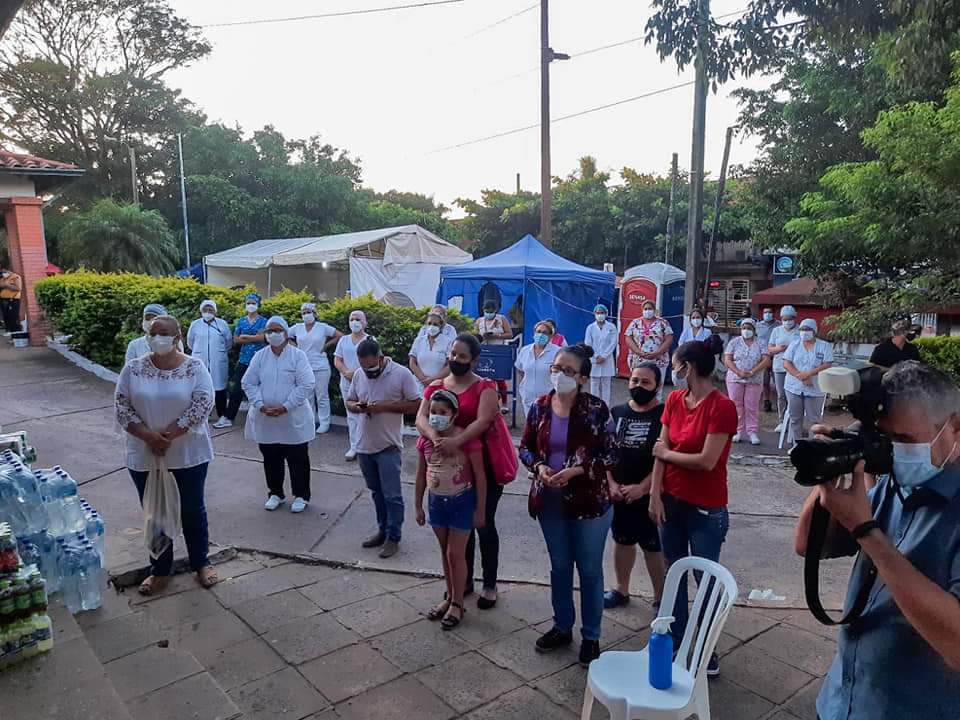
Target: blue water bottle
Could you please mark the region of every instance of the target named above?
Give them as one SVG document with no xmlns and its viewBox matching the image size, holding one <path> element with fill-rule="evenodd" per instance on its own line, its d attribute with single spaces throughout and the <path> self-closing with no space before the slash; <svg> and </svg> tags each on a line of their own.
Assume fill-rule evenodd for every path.
<svg viewBox="0 0 960 720">
<path fill-rule="evenodd" d="M 671 623 L 676 619 L 672 616 L 656 617 L 651 625 L 652 631 L 648 645 L 649 677 L 649 682 L 652 687 L 661 690 L 668 690 L 672 685 L 673 649 L 673 639 L 669 632 Z"/>
</svg>

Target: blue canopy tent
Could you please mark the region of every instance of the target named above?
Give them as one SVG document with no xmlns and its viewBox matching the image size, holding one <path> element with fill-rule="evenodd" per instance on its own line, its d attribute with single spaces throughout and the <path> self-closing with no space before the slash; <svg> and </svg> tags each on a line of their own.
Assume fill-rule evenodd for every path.
<svg viewBox="0 0 960 720">
<path fill-rule="evenodd" d="M 500 312 L 506 314 L 516 305 L 522 308 L 524 344 L 531 342 L 534 326 L 540 320 L 551 318 L 557 322 L 558 330 L 571 342 L 582 342 L 587 325 L 593 321 L 593 308 L 600 301 L 614 312 L 615 278 L 613 273 L 594 270 L 577 264 L 550 251 L 529 233 L 514 245 L 492 255 L 460 265 L 442 267 L 437 302 L 446 306 L 453 298 L 462 298 L 461 312 L 473 317 L 479 316 L 482 299 L 499 298 Z"/>
</svg>

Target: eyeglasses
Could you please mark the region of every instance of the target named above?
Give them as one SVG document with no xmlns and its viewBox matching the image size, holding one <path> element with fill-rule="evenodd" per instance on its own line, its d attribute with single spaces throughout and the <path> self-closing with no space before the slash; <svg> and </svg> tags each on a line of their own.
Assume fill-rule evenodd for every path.
<svg viewBox="0 0 960 720">
<path fill-rule="evenodd" d="M 549 373 L 561 373 L 568 377 L 573 377 L 580 373 L 576 370 L 558 365 L 554 364 L 549 366 Z"/>
</svg>

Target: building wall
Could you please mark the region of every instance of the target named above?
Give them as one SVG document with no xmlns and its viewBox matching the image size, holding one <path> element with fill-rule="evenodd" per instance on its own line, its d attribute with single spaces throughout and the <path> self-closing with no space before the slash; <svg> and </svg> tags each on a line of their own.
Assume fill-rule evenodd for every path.
<svg viewBox="0 0 960 720">
<path fill-rule="evenodd" d="M 36 193 L 34 183 L 28 178 L 23 176 L 2 174 L 0 177 L 0 198 L 23 197 L 35 197 Z"/>
</svg>

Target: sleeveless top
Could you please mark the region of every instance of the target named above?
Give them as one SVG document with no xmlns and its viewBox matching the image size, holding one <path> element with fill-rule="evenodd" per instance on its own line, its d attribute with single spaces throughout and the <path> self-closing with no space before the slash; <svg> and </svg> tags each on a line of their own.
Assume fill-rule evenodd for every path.
<svg viewBox="0 0 960 720">
<path fill-rule="evenodd" d="M 496 382 L 482 378 L 457 395 L 459 402 L 459 410 L 454 424 L 465 429 L 477 419 L 481 394 L 486 389 L 496 390 Z M 440 389 L 444 389 L 442 382 L 425 388 L 423 397 L 428 400 L 434 392 Z"/>
</svg>

